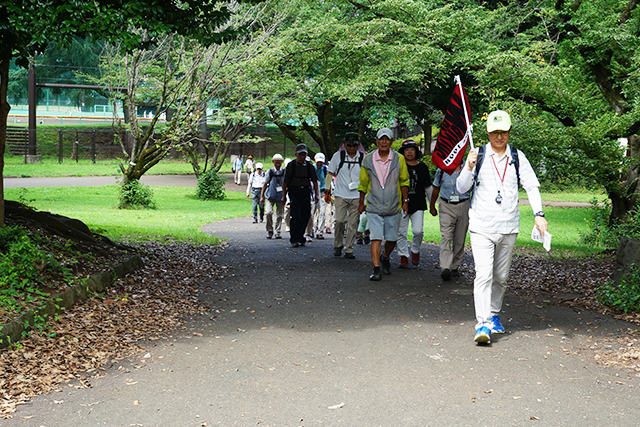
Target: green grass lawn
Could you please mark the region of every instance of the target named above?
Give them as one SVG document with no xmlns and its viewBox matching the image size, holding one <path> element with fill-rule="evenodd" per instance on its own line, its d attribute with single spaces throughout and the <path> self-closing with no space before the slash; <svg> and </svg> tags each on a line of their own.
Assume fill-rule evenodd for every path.
<svg viewBox="0 0 640 427">
<path fill-rule="evenodd" d="M 563 257 L 568 256 L 585 256 L 602 251 L 605 247 L 592 247 L 580 242 L 581 235 L 589 232 L 588 220 L 590 208 L 575 208 L 545 207 L 546 218 L 549 223 L 549 231 L 552 236 L 550 255 Z M 530 206 L 522 205 L 520 209 L 520 232 L 518 236 L 516 246 L 541 253 L 546 253 L 541 244 L 530 239 L 534 223 L 534 218 Z M 438 218 L 425 213 L 425 231 L 424 240 L 439 244 L 441 239 L 440 235 Z M 470 238 L 467 234 L 467 244 Z"/>
<path fill-rule="evenodd" d="M 195 189 L 180 187 L 152 187 L 158 208 L 154 210 L 116 210 L 118 186 L 97 187 L 60 187 L 17 189 L 5 189 L 6 198 L 10 200 L 24 200 L 37 209 L 80 219 L 95 231 L 117 240 L 142 240 L 147 239 L 164 240 L 166 235 L 180 241 L 213 242 L 214 238 L 198 230 L 204 224 L 224 219 L 250 216 L 251 203 L 242 192 L 227 192 L 227 199 L 223 201 L 203 201 L 195 198 Z M 589 208 L 570 208 L 546 207 L 545 211 L 553 237 L 551 256 L 586 256 L 601 251 L 603 247 L 593 247 L 580 243 L 581 234 L 588 233 Z M 521 232 L 518 237 L 517 246 L 542 253 L 546 253 L 540 244 L 531 240 L 530 235 L 534 222 L 530 206 L 521 206 Z M 440 238 L 438 218 L 425 213 L 425 241 L 439 244 Z"/>
<path fill-rule="evenodd" d="M 112 185 L 97 187 L 57 187 L 18 189 L 5 189 L 5 198 L 9 200 L 25 200 L 32 206 L 38 210 L 46 211 L 78 219 L 84 222 L 95 232 L 101 233 L 114 240 L 164 240 L 167 235 L 179 241 L 203 243 L 211 243 L 217 241 L 213 237 L 198 230 L 202 225 L 220 220 L 251 215 L 251 203 L 242 192 L 227 192 L 227 199 L 222 201 L 203 201 L 195 198 L 195 188 L 177 187 L 153 187 L 157 210 L 117 210 L 118 186 Z"/>
<path fill-rule="evenodd" d="M 43 162 L 39 164 L 23 164 L 23 159 L 19 156 L 5 156 L 4 177 L 53 177 L 76 176 L 116 176 L 121 174 L 118 164 L 122 161 L 116 159 L 108 160 L 98 160 L 94 165 L 90 160 L 84 159 L 80 159 L 77 163 L 73 160 L 67 159 L 60 165 L 56 156 L 43 156 Z M 170 175 L 193 174 L 193 169 L 190 163 L 183 160 L 179 160 L 165 159 L 146 173 L 149 175 Z M 227 162 L 222 167 L 221 172 L 231 172 L 231 164 Z"/>
</svg>

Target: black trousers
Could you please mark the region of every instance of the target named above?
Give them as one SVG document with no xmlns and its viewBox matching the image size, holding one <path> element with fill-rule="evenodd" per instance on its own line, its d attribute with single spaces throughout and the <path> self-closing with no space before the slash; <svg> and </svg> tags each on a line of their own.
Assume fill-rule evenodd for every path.
<svg viewBox="0 0 640 427">
<path fill-rule="evenodd" d="M 311 211 L 310 187 L 290 187 L 288 191 L 290 202 L 290 243 L 305 243 L 304 232 L 310 217 Z"/>
</svg>

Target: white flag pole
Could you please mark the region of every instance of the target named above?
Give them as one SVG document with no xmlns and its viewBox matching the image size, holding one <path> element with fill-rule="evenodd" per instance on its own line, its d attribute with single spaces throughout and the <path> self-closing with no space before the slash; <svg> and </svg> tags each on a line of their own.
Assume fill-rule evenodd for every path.
<svg viewBox="0 0 640 427">
<path fill-rule="evenodd" d="M 467 131 L 471 149 L 475 149 L 473 141 L 472 134 L 473 127 L 471 123 L 470 124 L 469 114 L 466 107 L 466 101 L 464 95 L 465 94 L 463 90 L 461 80 L 459 74 L 454 77 L 455 82 L 460 88 L 460 93 L 465 117 L 465 121 L 467 125 Z"/>
</svg>

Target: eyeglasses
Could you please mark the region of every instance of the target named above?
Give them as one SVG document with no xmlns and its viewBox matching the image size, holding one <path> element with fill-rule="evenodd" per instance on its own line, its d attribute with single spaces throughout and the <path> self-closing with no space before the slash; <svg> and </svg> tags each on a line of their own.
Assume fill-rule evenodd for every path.
<svg viewBox="0 0 640 427">
<path fill-rule="evenodd" d="M 510 131 L 492 131 L 494 132 L 490 132 L 489 135 L 495 137 L 504 137 L 509 135 Z"/>
</svg>

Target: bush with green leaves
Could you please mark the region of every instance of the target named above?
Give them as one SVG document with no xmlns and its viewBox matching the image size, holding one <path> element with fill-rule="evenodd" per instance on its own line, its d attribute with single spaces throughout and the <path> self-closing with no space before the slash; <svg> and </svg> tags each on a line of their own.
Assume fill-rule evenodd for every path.
<svg viewBox="0 0 640 427">
<path fill-rule="evenodd" d="M 629 211 L 628 216 L 624 222 L 610 223 L 609 218 L 611 208 L 610 204 L 606 203 L 602 205 L 598 204 L 597 199 L 591 201 L 591 208 L 590 217 L 588 221 L 590 232 L 582 236 L 582 242 L 593 245 L 601 245 L 610 248 L 617 248 L 621 237 L 636 238 L 640 238 L 640 208 L 636 208 Z"/>
<path fill-rule="evenodd" d="M 214 170 L 209 169 L 198 177 L 197 191 L 196 194 L 197 198 L 205 200 L 224 200 L 226 196 L 224 188 L 226 181 L 225 177 L 221 176 Z"/>
<path fill-rule="evenodd" d="M 151 188 L 143 184 L 138 180 L 131 180 L 130 182 L 124 183 L 120 186 L 119 201 L 118 209 L 155 209 L 156 205 L 153 196 L 153 192 Z"/>
<path fill-rule="evenodd" d="M 605 284 L 599 286 L 597 290 L 598 300 L 604 305 L 616 308 L 628 313 L 631 311 L 640 312 L 640 267 L 632 263 L 627 272 L 622 275 L 620 282 L 617 286 L 611 281 Z"/>
<path fill-rule="evenodd" d="M 39 248 L 36 242 L 28 235 L 24 229 L 17 226 L 13 227 L 0 227 L 0 306 L 5 312 L 18 310 L 23 303 L 28 304 L 40 297 L 48 295 L 39 289 L 40 277 L 44 271 L 52 269 L 58 270 L 62 267 L 48 254 Z"/>
</svg>

